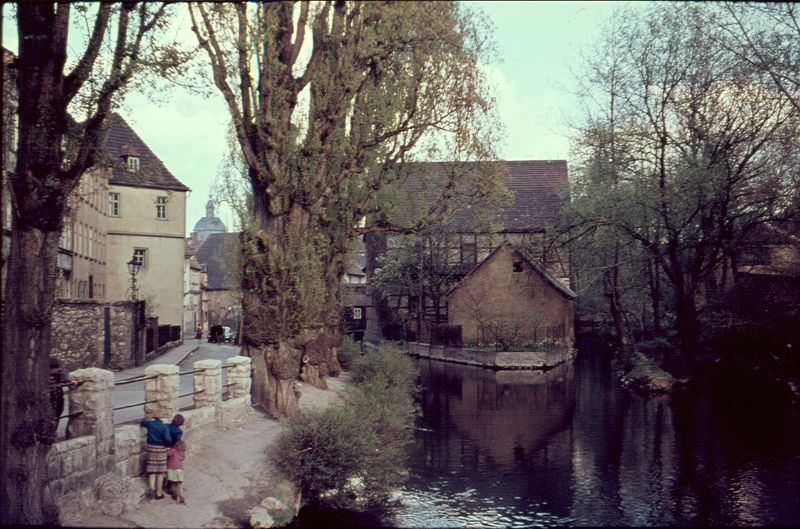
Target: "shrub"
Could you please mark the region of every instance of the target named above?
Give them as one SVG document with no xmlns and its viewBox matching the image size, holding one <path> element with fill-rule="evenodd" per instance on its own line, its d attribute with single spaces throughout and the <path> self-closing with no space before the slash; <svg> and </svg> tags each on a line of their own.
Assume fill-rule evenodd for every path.
<svg viewBox="0 0 800 529">
<path fill-rule="evenodd" d="M 289 421 L 287 428 L 277 441 L 273 454 L 277 467 L 298 486 L 308 502 L 338 508 L 367 508 L 386 501 L 393 489 L 400 485 L 407 475 L 406 450 L 413 438 L 415 370 L 412 362 L 401 350 L 383 345 L 376 351 L 354 357 L 351 366 L 351 378 L 353 385 L 346 392 L 342 404 L 318 412 L 301 414 Z"/>
<path fill-rule="evenodd" d="M 362 355 L 361 343 L 354 340 L 349 336 L 345 335 L 342 342 L 339 352 L 338 357 L 339 362 L 343 369 L 348 370 L 354 357 Z"/>
<path fill-rule="evenodd" d="M 416 372 L 413 364 L 404 351 L 393 345 L 382 344 L 378 349 L 365 355 L 355 358 L 351 365 L 350 373 L 353 384 L 358 385 L 380 382 L 387 386 L 412 387 L 416 376 Z"/>
</svg>

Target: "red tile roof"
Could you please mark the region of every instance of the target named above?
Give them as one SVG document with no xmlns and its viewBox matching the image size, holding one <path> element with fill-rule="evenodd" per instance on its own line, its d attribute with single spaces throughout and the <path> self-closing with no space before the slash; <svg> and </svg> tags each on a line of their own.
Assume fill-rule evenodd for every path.
<svg viewBox="0 0 800 529">
<path fill-rule="evenodd" d="M 502 232 L 513 233 L 541 231 L 558 224 L 561 210 L 568 197 L 567 164 L 565 160 L 525 160 L 503 162 L 507 171 L 506 185 L 514 198 L 509 204 L 496 207 L 489 215 L 500 224 Z M 462 162 L 411 162 L 404 167 L 409 179 L 420 174 L 420 180 L 428 181 L 439 179 L 444 181 L 453 170 L 467 172 L 479 167 L 478 163 Z M 414 183 L 407 186 L 405 203 L 403 198 L 396 199 L 395 212 L 391 215 L 399 224 L 408 224 L 413 217 Z M 474 231 L 475 215 L 468 208 L 457 212 L 449 223 L 459 231 Z"/>
<path fill-rule="evenodd" d="M 506 185 L 514 196 L 514 204 L 503 209 L 504 219 L 504 232 L 525 232 L 554 226 L 559 223 L 561 209 L 568 197 L 567 164 L 565 160 L 531 160 L 527 161 L 506 161 L 510 177 Z"/>
<path fill-rule="evenodd" d="M 111 184 L 174 190 L 181 191 L 189 191 L 189 188 L 179 181 L 167 168 L 123 118 L 118 113 L 113 113 L 110 117 L 104 149 L 105 161 L 112 166 Z M 139 156 L 139 171 L 127 170 L 125 156 Z"/>
</svg>

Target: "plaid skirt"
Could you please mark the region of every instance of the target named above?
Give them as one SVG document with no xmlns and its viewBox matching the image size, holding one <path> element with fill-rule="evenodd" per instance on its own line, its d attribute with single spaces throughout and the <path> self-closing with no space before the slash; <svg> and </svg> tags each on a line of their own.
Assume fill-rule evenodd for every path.
<svg viewBox="0 0 800 529">
<path fill-rule="evenodd" d="M 146 473 L 166 473 L 167 469 L 167 452 L 168 448 L 164 446 L 154 445 L 147 444 L 146 448 L 147 454 Z"/>
</svg>

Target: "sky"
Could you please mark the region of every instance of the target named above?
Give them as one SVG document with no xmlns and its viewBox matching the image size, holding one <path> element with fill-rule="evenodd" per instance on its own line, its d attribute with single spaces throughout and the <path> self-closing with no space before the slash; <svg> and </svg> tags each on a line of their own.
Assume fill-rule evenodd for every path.
<svg viewBox="0 0 800 529">
<path fill-rule="evenodd" d="M 494 24 L 494 36 L 500 61 L 486 66 L 489 79 L 494 86 L 498 113 L 505 130 L 505 137 L 498 150 L 499 158 L 509 160 L 548 159 L 569 159 L 570 122 L 574 123 L 579 117 L 580 103 L 576 95 L 575 72 L 579 70 L 581 53 L 588 51 L 619 2 L 479 2 L 467 2 L 484 12 Z M 204 215 L 211 188 L 218 175 L 226 148 L 227 110 L 220 95 L 215 91 L 208 98 L 178 88 L 163 92 L 156 102 L 142 94 L 130 94 L 119 112 L 177 178 L 192 189 L 187 199 L 186 232 L 188 236 L 197 220 Z M 4 9 L 3 45 L 16 52 L 14 22 Z M 233 225 L 234 213 L 223 206 L 218 214 L 230 229 Z M 187 39 L 194 37 L 186 30 Z"/>
</svg>

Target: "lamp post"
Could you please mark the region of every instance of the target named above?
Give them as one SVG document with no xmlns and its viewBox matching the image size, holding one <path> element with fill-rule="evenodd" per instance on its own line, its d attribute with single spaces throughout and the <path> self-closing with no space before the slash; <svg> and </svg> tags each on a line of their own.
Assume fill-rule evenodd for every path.
<svg viewBox="0 0 800 529">
<path fill-rule="evenodd" d="M 129 262 L 127 262 L 128 270 L 130 274 L 131 278 L 131 300 L 136 301 L 137 297 L 138 291 L 136 283 L 136 276 L 139 271 L 141 267 L 141 262 L 138 260 L 136 255 L 134 254 Z"/>
</svg>

